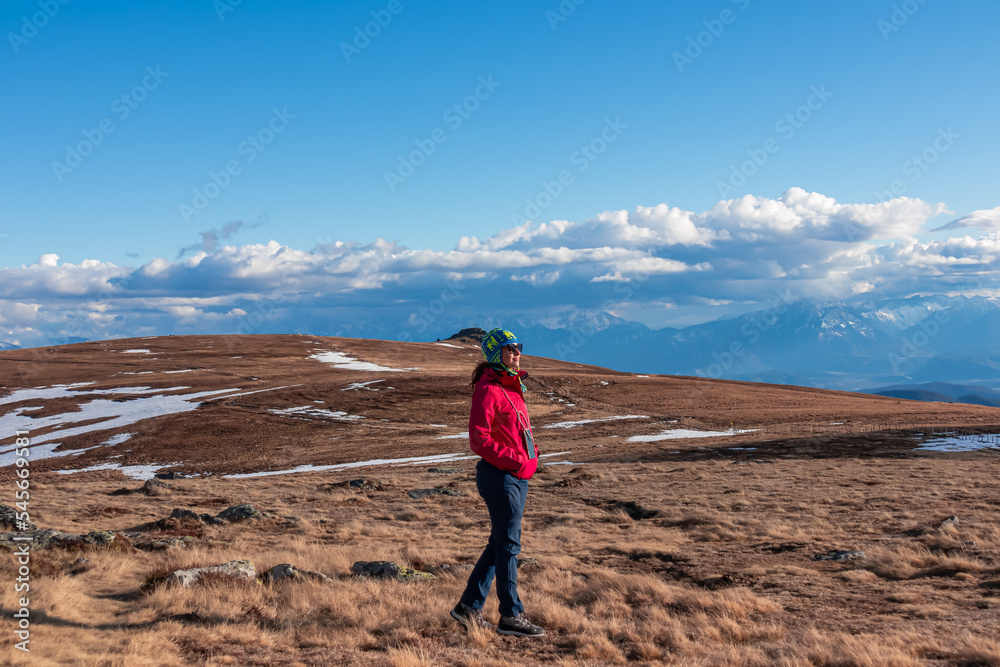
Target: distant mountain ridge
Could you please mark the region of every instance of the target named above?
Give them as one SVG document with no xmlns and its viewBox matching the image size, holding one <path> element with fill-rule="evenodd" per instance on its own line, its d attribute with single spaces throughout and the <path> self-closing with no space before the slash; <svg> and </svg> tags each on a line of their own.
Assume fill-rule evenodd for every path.
<svg viewBox="0 0 1000 667">
<path fill-rule="evenodd" d="M 942 382 L 933 382 L 916 385 L 902 385 L 866 390 L 862 393 L 868 393 L 886 396 L 916 400 L 964 403 L 996 407 L 1000 407 L 1000 391 L 977 385 L 967 385 Z"/>
<path fill-rule="evenodd" d="M 455 304 L 436 316 L 414 320 L 386 314 L 373 316 L 369 307 L 359 307 L 335 318 L 297 313 L 295 320 L 276 316 L 251 333 L 289 333 L 403 341 L 438 341 L 464 329 L 486 331 L 500 325 L 514 331 L 525 346 L 525 357 L 539 356 L 645 374 L 669 374 L 858 391 L 868 388 L 898 389 L 902 385 L 928 392 L 919 385 L 937 382 L 965 385 L 963 393 L 938 392 L 955 400 L 994 401 L 988 390 L 1000 389 L 1000 298 L 932 295 L 892 299 L 872 299 L 869 295 L 842 301 L 813 302 L 777 297 L 768 308 L 685 327 L 655 330 L 604 311 L 563 306 L 508 315 L 482 304 Z M 82 341 L 54 338 L 49 345 Z M 0 349 L 17 349 L 11 344 L 0 344 Z"/>
<path fill-rule="evenodd" d="M 537 318 L 525 317 L 504 321 L 525 343 L 527 353 L 641 373 L 662 373 L 851 390 L 933 382 L 960 383 L 969 387 L 962 395 L 994 400 L 989 390 L 1000 387 L 1000 298 L 933 295 L 899 299 L 816 302 L 780 302 L 768 309 L 681 328 L 652 329 L 603 312 L 565 310 Z M 467 321 L 443 334 L 447 335 L 467 325 Z"/>
</svg>

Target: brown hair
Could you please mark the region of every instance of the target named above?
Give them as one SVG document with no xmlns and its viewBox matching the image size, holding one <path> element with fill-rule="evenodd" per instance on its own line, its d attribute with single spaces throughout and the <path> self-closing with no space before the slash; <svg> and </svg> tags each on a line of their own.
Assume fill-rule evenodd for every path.
<svg viewBox="0 0 1000 667">
<path fill-rule="evenodd" d="M 479 381 L 484 372 L 487 368 L 491 366 L 490 362 L 486 361 L 480 361 L 477 365 L 473 371 L 471 381 L 471 385 L 475 386 Z"/>
</svg>

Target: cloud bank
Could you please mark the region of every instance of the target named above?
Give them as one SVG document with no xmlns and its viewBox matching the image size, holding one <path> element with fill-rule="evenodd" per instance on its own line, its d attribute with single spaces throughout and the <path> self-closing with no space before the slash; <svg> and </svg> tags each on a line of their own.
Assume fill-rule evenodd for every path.
<svg viewBox="0 0 1000 667">
<path fill-rule="evenodd" d="M 305 250 L 281 244 L 218 245 L 240 227 L 238 222 L 204 234 L 202 244 L 182 249 L 176 260 L 156 259 L 135 269 L 93 259 L 72 265 L 49 253 L 27 267 L 0 269 L 0 340 L 27 346 L 112 337 L 174 333 L 242 333 L 301 332 L 423 340 L 452 332 L 434 328 L 535 313 L 540 321 L 554 313 L 586 310 L 624 313 L 655 326 L 688 308 L 753 310 L 779 293 L 805 299 L 845 299 L 862 294 L 890 297 L 925 293 L 994 292 L 1000 256 L 1000 238 L 996 231 L 978 238 L 965 236 L 924 243 L 915 237 L 932 218 L 948 212 L 946 206 L 904 197 L 876 204 L 842 204 L 825 195 L 792 188 L 776 199 L 749 196 L 721 202 L 699 214 L 663 204 L 600 213 L 582 222 L 559 220 L 504 229 L 486 240 L 462 236 L 451 250 L 411 249 L 382 239 L 368 245 L 337 241 Z M 999 229 L 1000 207 L 968 215 L 938 229 Z"/>
</svg>

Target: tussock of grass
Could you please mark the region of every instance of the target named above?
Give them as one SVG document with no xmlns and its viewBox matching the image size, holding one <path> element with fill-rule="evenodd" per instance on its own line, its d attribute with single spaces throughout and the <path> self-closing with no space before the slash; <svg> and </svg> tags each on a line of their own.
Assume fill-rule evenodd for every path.
<svg viewBox="0 0 1000 667">
<path fill-rule="evenodd" d="M 869 551 L 865 560 L 860 562 L 859 566 L 885 579 L 892 580 L 904 580 L 928 577 L 952 577 L 959 573 L 979 573 L 989 570 L 988 566 L 975 558 L 967 557 L 953 557 L 936 554 L 923 547 L 914 548 L 903 546 L 894 549 L 884 548 L 874 548 Z"/>
</svg>

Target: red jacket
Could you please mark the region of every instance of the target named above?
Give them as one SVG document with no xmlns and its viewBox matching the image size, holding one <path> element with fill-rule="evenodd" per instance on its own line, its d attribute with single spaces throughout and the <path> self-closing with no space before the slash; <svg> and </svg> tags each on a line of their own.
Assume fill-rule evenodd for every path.
<svg viewBox="0 0 1000 667">
<path fill-rule="evenodd" d="M 530 433 L 531 426 L 521 388 L 521 379 L 527 375 L 523 370 L 516 377 L 497 373 L 493 368 L 486 368 L 475 387 L 472 401 L 469 424 L 470 447 L 477 454 L 496 467 L 512 472 L 518 479 L 530 479 L 537 469 L 537 450 L 535 458 L 530 459 L 522 439 L 522 429 L 527 428 Z M 520 411 L 520 420 L 516 413 Z"/>
</svg>

